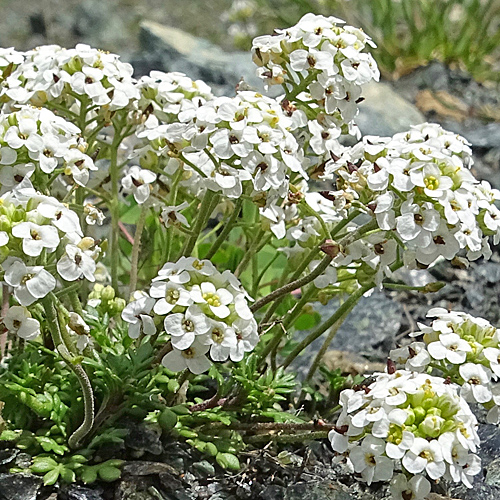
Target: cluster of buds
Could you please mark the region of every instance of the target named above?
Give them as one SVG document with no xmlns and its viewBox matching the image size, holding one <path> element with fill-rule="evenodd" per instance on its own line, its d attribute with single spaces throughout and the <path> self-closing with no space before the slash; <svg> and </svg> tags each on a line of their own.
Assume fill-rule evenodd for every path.
<svg viewBox="0 0 500 500">
<path fill-rule="evenodd" d="M 219 272 L 210 261 L 183 257 L 176 262 L 165 264 L 153 281 L 148 295 L 144 292 L 136 292 L 134 300 L 127 305 L 122 313 L 123 320 L 129 324 L 129 335 L 136 339 L 140 334 L 153 335 L 158 331 L 153 315 L 164 317 L 163 323 L 165 331 L 170 337 L 173 350 L 164 356 L 163 363 L 169 370 L 177 372 L 187 368 L 194 373 L 203 373 L 212 366 L 207 356 L 208 352 L 213 361 L 221 362 L 230 359 L 237 362 L 242 360 L 245 353 L 253 350 L 258 342 L 257 324 L 248 305 L 250 298 L 241 286 L 239 280 L 229 271 Z"/>
<path fill-rule="evenodd" d="M 116 296 L 115 290 L 109 285 L 106 286 L 99 283 L 95 283 L 92 290 L 89 294 L 87 302 L 87 305 L 97 310 L 102 315 L 107 314 L 111 317 L 118 315 L 122 312 L 126 305 L 126 300 Z"/>
<path fill-rule="evenodd" d="M 345 455 L 355 472 L 359 473 L 367 483 L 392 480 L 391 488 L 396 497 L 421 499 L 430 492 L 430 485 L 424 475 L 434 480 L 442 478 L 463 483 L 469 488 L 474 475 L 481 471 L 480 460 L 475 453 L 479 444 L 479 438 L 476 430 L 477 422 L 466 401 L 458 393 L 458 386 L 441 378 L 415 372 L 391 370 L 393 373 L 375 373 L 375 381 L 356 390 L 352 389 L 344 390 L 340 397 L 342 412 L 329 436 L 334 450 Z M 402 477 L 392 475 L 397 465 L 409 476 L 415 476 L 411 481 L 403 481 Z M 407 496 L 401 494 L 408 490 L 412 494 Z"/>
</svg>

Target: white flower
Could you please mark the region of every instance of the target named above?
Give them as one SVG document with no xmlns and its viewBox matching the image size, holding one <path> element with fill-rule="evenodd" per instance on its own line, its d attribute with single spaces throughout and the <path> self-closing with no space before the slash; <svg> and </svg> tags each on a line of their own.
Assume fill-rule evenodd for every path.
<svg viewBox="0 0 500 500">
<path fill-rule="evenodd" d="M 440 445 L 437 440 L 428 441 L 420 437 L 416 437 L 410 449 L 402 459 L 402 463 L 406 470 L 413 474 L 418 474 L 425 470 L 431 479 L 438 479 L 444 475 L 446 470 L 446 466 Z"/>
<path fill-rule="evenodd" d="M 188 221 L 185 216 L 180 213 L 180 211 L 188 207 L 188 203 L 186 201 L 181 204 L 176 206 L 168 206 L 163 208 L 161 216 L 163 223 L 166 227 L 181 225 L 188 227 L 190 227 Z"/>
<path fill-rule="evenodd" d="M 226 361 L 229 357 L 231 349 L 235 347 L 237 342 L 236 335 L 233 329 L 229 327 L 224 323 L 217 321 L 209 320 L 209 326 L 208 335 L 211 343 L 210 350 L 210 355 L 213 361 L 220 362 Z"/>
<path fill-rule="evenodd" d="M 419 474 L 415 475 L 409 479 L 403 474 L 397 474 L 391 481 L 390 486 L 390 490 L 394 500 L 422 500 L 428 496 L 431 490 L 431 484 L 425 477 Z"/>
<path fill-rule="evenodd" d="M 58 204 L 55 199 L 46 202 L 42 202 L 38 205 L 36 210 L 45 218 L 51 219 L 51 222 L 56 228 L 65 233 L 75 233 L 81 236 L 83 235 L 81 229 L 78 215 L 70 209 L 59 203 Z"/>
<path fill-rule="evenodd" d="M 177 306 L 187 307 L 193 302 L 189 292 L 182 286 L 176 283 L 162 282 L 153 282 L 150 292 L 151 296 L 159 299 L 154 306 L 154 313 L 162 315 L 167 314 Z"/>
<path fill-rule="evenodd" d="M 24 340 L 34 340 L 40 333 L 40 324 L 36 319 L 32 318 L 30 312 L 25 307 L 19 306 L 11 306 L 8 310 L 3 320 L 3 322 L 8 331 L 17 335 Z"/>
<path fill-rule="evenodd" d="M 86 223 L 90 225 L 102 225 L 105 219 L 104 215 L 101 210 L 100 210 L 90 203 L 86 203 L 84 206 L 84 212 L 86 216 Z"/>
<path fill-rule="evenodd" d="M 192 305 L 183 313 L 168 314 L 164 321 L 165 331 L 171 335 L 171 341 L 173 346 L 177 349 L 186 349 L 190 347 L 195 340 L 196 336 L 204 335 L 209 331 L 210 327 L 205 316 L 197 306 Z"/>
<path fill-rule="evenodd" d="M 148 170 L 142 169 L 137 166 L 130 167 L 126 176 L 122 180 L 122 187 L 128 192 L 132 192 L 137 203 L 142 205 L 148 199 L 152 189 L 151 183 L 153 183 L 156 179 L 156 174 Z"/>
<path fill-rule="evenodd" d="M 211 346 L 198 342 L 200 341 L 195 341 L 190 347 L 184 350 L 180 350 L 174 347 L 173 350 L 164 356 L 162 363 L 168 370 L 175 372 L 181 371 L 187 368 L 190 371 L 195 374 L 200 374 L 210 370 L 211 363 L 206 355 L 210 347 Z"/>
<path fill-rule="evenodd" d="M 300 72 L 306 70 L 324 70 L 327 72 L 333 72 L 334 61 L 332 55 L 325 51 L 320 51 L 313 49 L 309 49 L 309 51 L 300 49 L 293 51 L 290 55 L 290 65 L 294 71 Z"/>
<path fill-rule="evenodd" d="M 440 360 L 445 359 L 454 364 L 460 364 L 465 361 L 467 353 L 472 351 L 470 344 L 455 333 L 449 333 L 445 334 L 441 334 L 438 341 L 430 343 L 427 347 L 429 354 L 435 359 Z"/>
<path fill-rule="evenodd" d="M 128 333 L 131 338 L 138 338 L 142 333 L 146 335 L 154 335 L 156 332 L 156 327 L 153 319 L 150 315 L 152 308 L 156 301 L 145 293 L 130 303 L 123 309 L 121 316 L 123 320 L 129 324 Z"/>
<path fill-rule="evenodd" d="M 245 352 L 251 352 L 255 347 L 258 344 L 259 338 L 256 321 L 254 319 L 250 320 L 237 319 L 231 325 L 236 335 L 236 345 L 230 349 L 230 357 L 232 361 L 237 362 L 241 361 L 243 359 Z"/>
<path fill-rule="evenodd" d="M 360 473 L 369 486 L 374 481 L 387 481 L 392 478 L 394 464 L 392 460 L 387 457 L 382 455 L 384 452 L 384 441 L 369 435 L 363 439 L 361 446 L 354 447 L 349 454 L 349 458 L 353 464 L 355 472 Z"/>
<path fill-rule="evenodd" d="M 95 278 L 94 274 L 96 269 L 96 264 L 92 256 L 88 250 L 86 251 L 74 244 L 68 244 L 65 248 L 65 253 L 59 260 L 56 267 L 59 274 L 65 281 L 75 281 L 83 276 L 89 281 L 94 282 Z"/>
<path fill-rule="evenodd" d="M 492 399 L 492 394 L 490 386 L 491 374 L 490 370 L 484 366 L 472 363 L 465 363 L 459 367 L 459 371 L 460 375 L 464 380 L 461 390 L 461 394 L 465 400 L 471 402 L 486 403 Z"/>
<path fill-rule="evenodd" d="M 54 251 L 59 244 L 60 241 L 57 229 L 51 226 L 41 226 L 32 222 L 21 222 L 12 227 L 12 235 L 23 240 L 22 245 L 23 251 L 26 255 L 35 257 L 39 256 L 44 248 L 48 249 L 49 252 Z"/>
<path fill-rule="evenodd" d="M 190 293 L 191 297 L 195 303 L 202 304 L 206 304 L 212 313 L 217 317 L 223 319 L 230 315 L 230 310 L 227 306 L 233 301 L 233 295 L 227 290 L 223 288 L 216 289 L 216 288 L 211 282 L 204 282 L 199 285 L 194 285 Z"/>
<path fill-rule="evenodd" d="M 24 264 L 20 259 L 8 259 L 2 264 L 5 270 L 4 281 L 14 288 L 14 296 L 21 305 L 27 306 L 44 297 L 56 287 L 56 280 L 52 275 L 41 266 L 29 267 Z"/>
</svg>

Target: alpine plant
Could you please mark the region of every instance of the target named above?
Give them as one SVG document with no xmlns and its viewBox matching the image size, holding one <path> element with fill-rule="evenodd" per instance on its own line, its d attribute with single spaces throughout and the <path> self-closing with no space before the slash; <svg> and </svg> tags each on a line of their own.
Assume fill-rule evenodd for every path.
<svg viewBox="0 0 500 500">
<path fill-rule="evenodd" d="M 391 137 L 361 136 L 355 120 L 363 100 L 363 85 L 380 77 L 369 48 L 376 48 L 368 35 L 336 18 L 307 14 L 293 27 L 253 40 L 252 56 L 263 84 L 281 89 L 270 98 L 242 82 L 233 96 L 215 96 L 209 86 L 182 73 L 154 71 L 136 80 L 131 66 L 115 55 L 80 44 L 70 50 L 52 44 L 24 52 L 0 49 L 0 277 L 3 299 L 0 336 L 0 356 L 7 347 L 27 345 L 54 348 L 80 383 L 83 422 L 68 438 L 68 449 L 79 449 L 90 435 L 100 441 L 97 427 L 107 420 L 106 398 L 96 420 L 94 387 L 101 393 L 107 382 L 90 380 L 89 373 L 114 373 L 108 361 L 125 355 L 157 373 L 147 390 L 168 373 L 170 388 L 187 383 L 196 375 L 217 373 L 217 393 L 207 402 L 190 402 L 189 422 L 203 422 L 197 429 L 238 423 L 225 403 L 247 410 L 243 417 L 249 430 L 224 449 L 242 449 L 260 410 L 261 396 L 272 402 L 264 425 L 281 425 L 277 440 L 302 417 L 277 410 L 292 384 L 283 371 L 303 349 L 334 325 L 307 376 L 309 384 L 337 327 L 363 294 L 382 287 L 398 268 L 423 269 L 442 259 L 462 263 L 491 256 L 490 240 L 500 242 L 499 192 L 473 176 L 470 144 L 462 137 L 427 122 Z M 436 308 L 429 310 L 430 326 L 420 324 L 411 344 L 391 350 L 387 372 L 340 393 L 341 413 L 329 435 L 332 447 L 367 484 L 386 481 L 395 500 L 423 499 L 430 493 L 433 482 L 443 479 L 471 486 L 480 467 L 477 421 L 468 404 L 482 404 L 491 423 L 499 423 L 500 334 L 487 320 Z M 336 294 L 343 305 L 299 343 L 293 340 L 294 322 L 312 312 L 308 301 L 327 303 Z M 164 399 L 159 388 L 149 403 L 163 408 L 186 397 L 177 390 Z M 127 396 L 118 389 L 112 395 L 113 408 L 125 408 Z M 143 355 L 148 348 L 154 355 L 143 365 Z M 193 431 L 183 427 L 178 436 L 193 436 Z M 208 443 L 189 439 L 201 451 Z M 227 453 L 219 453 L 218 463 L 227 463 Z M 286 295 L 301 290 L 298 302 Z M 291 339 L 282 350 L 285 335 Z M 143 410 L 134 402 L 135 414 Z"/>
</svg>

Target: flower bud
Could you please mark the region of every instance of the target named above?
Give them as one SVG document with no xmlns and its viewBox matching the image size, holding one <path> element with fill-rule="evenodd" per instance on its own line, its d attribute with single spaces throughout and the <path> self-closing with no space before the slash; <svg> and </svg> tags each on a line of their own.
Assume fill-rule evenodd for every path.
<svg viewBox="0 0 500 500">
<path fill-rule="evenodd" d="M 419 423 L 425 418 L 426 414 L 426 410 L 421 406 L 418 406 L 413 408 L 414 413 L 415 417 L 415 423 L 417 424 Z"/>
<path fill-rule="evenodd" d="M 26 213 L 24 209 L 20 208 L 16 208 L 12 214 L 11 218 L 12 222 L 20 222 L 24 221 L 26 217 Z"/>
<path fill-rule="evenodd" d="M 7 216 L 2 214 L 1 216 L 0 214 L 0 231 L 9 231 L 11 228 L 11 223 L 8 217 Z"/>
<path fill-rule="evenodd" d="M 418 428 L 420 433 L 421 433 L 427 437 L 436 438 L 440 435 L 442 425 L 445 421 L 444 419 L 438 416 L 432 415 L 427 415 L 423 421 L 420 424 Z"/>
<path fill-rule="evenodd" d="M 124 299 L 120 298 L 115 298 L 115 299 L 111 301 L 109 305 L 110 307 L 110 311 L 114 314 L 118 314 L 122 312 L 126 305 L 126 301 Z"/>
<path fill-rule="evenodd" d="M 101 298 L 106 301 L 110 301 L 114 299 L 115 295 L 115 291 L 112 287 L 108 285 L 102 290 L 101 294 Z"/>
</svg>

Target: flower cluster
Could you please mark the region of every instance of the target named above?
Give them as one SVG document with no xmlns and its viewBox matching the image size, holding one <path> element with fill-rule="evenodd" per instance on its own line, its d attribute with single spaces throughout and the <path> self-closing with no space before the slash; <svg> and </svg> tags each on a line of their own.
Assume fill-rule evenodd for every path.
<svg viewBox="0 0 500 500">
<path fill-rule="evenodd" d="M 379 79 L 379 72 L 373 57 L 364 51 L 367 45 L 374 46 L 373 42 L 362 30 L 349 26 L 345 26 L 343 20 L 307 13 L 295 26 L 284 30 L 277 30 L 274 36 L 260 36 L 253 40 L 253 60 L 258 67 L 257 74 L 269 85 L 280 84 L 293 89 L 287 96 L 294 105 L 306 111 L 309 119 L 309 129 L 314 139 L 311 143 L 312 149 L 325 151 L 325 143 L 335 139 L 342 133 L 355 133 L 357 129 L 351 123 L 358 111 L 357 105 L 361 98 L 361 85 Z"/>
<path fill-rule="evenodd" d="M 80 112 L 80 104 L 86 101 L 90 105 L 95 106 L 94 116 L 100 112 L 107 113 L 129 107 L 132 101 L 138 99 L 139 92 L 132 77 L 133 69 L 131 65 L 120 61 L 118 56 L 92 48 L 83 44 L 78 44 L 74 49 L 67 49 L 54 45 L 42 46 L 24 53 L 24 60 L 1 83 L 0 97 L 12 108 L 20 104 L 45 105 L 56 104 L 76 113 Z"/>
<path fill-rule="evenodd" d="M 340 157 L 330 161 L 325 170 L 325 178 L 335 178 L 339 189 L 347 190 L 376 217 L 378 227 L 385 232 L 382 237 L 388 240 L 395 238 L 404 250 L 403 258 L 406 266 L 429 265 L 442 256 L 451 261 L 462 248 L 470 260 L 491 254 L 488 237 L 493 235 L 496 243 L 500 237 L 500 213 L 494 203 L 500 196 L 486 181 L 478 182 L 469 170 L 471 163 L 471 151 L 465 139 L 455 134 L 445 131 L 437 124 L 423 124 L 412 128 L 408 133 L 400 133 L 391 138 L 365 137 L 362 142 L 351 148 L 347 148 Z"/>
<path fill-rule="evenodd" d="M 208 370 L 211 364 L 206 355 L 209 353 L 213 361 L 241 361 L 245 353 L 252 351 L 258 342 L 257 324 L 247 303 L 250 299 L 237 279 L 229 271 L 219 272 L 210 261 L 184 257 L 173 263 L 166 263 L 153 281 L 149 295 L 144 292 L 137 292 L 133 301 L 126 306 L 122 313 L 122 317 L 129 325 L 129 335 L 136 339 L 140 334 L 151 335 L 157 331 L 153 315 L 164 316 L 164 328 L 170 339 L 173 350 L 164 357 L 163 364 L 172 371 L 180 371 L 186 368 L 195 373 L 201 373 Z"/>
<path fill-rule="evenodd" d="M 419 323 L 420 331 L 414 332 L 412 336 L 423 336 L 423 342 L 414 342 L 409 345 L 391 351 L 390 356 L 396 363 L 403 364 L 409 369 L 416 371 L 424 371 L 429 365 L 438 366 L 445 376 L 461 386 L 460 394 L 467 402 L 483 404 L 488 411 L 487 420 L 492 423 L 499 423 L 499 414 L 500 394 L 495 383 L 500 375 L 500 333 L 487 321 L 462 312 L 450 312 L 441 308 L 432 308 L 426 316 L 435 318 L 429 327 Z"/>
<path fill-rule="evenodd" d="M 356 472 L 369 484 L 376 481 L 390 481 L 397 464 L 401 464 L 402 470 L 415 477 L 410 481 L 404 481 L 400 475 L 393 478 L 392 487 L 396 497 L 409 489 L 413 495 L 407 498 L 423 498 L 431 490 L 425 475 L 434 480 L 441 478 L 463 483 L 470 488 L 473 477 L 481 471 L 480 460 L 475 453 L 480 440 L 476 431 L 477 422 L 465 400 L 457 392 L 458 386 L 441 378 L 400 370 L 391 374 L 383 373 L 376 374 L 374 382 L 356 391 L 352 389 L 344 390 L 340 397 L 342 412 L 336 424 L 336 429 L 331 431 L 329 437 L 335 451 L 345 454 Z"/>
<path fill-rule="evenodd" d="M 0 193 L 19 187 L 31 187 L 30 179 L 36 171 L 39 181 L 44 177 L 46 183 L 53 174 L 59 172 L 66 181 L 70 180 L 82 186 L 87 184 L 89 177 L 89 171 L 97 169 L 92 160 L 85 152 L 85 145 L 81 142 L 79 137 L 80 131 L 76 126 L 48 110 L 43 108 L 39 109 L 28 106 L 24 106 L 19 111 L 8 114 L 0 114 Z"/>
<path fill-rule="evenodd" d="M 194 115 L 188 121 L 161 125 L 138 132 L 138 137 L 150 141 L 152 152 L 170 159 L 164 171 L 171 178 L 182 173 L 181 185 L 188 184 L 191 191 L 198 194 L 208 190 L 221 193 L 228 198 L 235 199 L 242 195 L 244 186 L 248 186 L 248 194 L 253 195 L 261 208 L 261 214 L 277 224 L 286 217 L 280 205 L 288 191 L 290 177 L 307 180 L 307 160 L 292 132 L 304 121 L 305 115 L 298 110 L 290 116 L 285 113 L 277 101 L 251 91 L 241 91 L 233 98 L 225 97 L 215 98 L 194 109 L 190 106 L 188 114 Z M 143 161 L 142 166 L 149 167 L 148 163 Z M 281 228 L 280 237 L 285 236 Z"/>
<path fill-rule="evenodd" d="M 74 281 L 84 278 L 93 282 L 96 262 L 101 250 L 94 240 L 83 235 L 78 215 L 66 206 L 52 197 L 41 195 L 31 188 L 25 188 L 5 193 L 0 199 L 0 260 L 2 283 L 12 289 L 13 295 L 19 306 L 10 313 L 14 319 L 10 322 L 11 316 L 7 315 L 4 321 L 7 329 L 25 338 L 31 338 L 40 332 L 34 328 L 35 320 L 26 308 L 45 297 L 56 288 L 58 281 Z"/>
<path fill-rule="evenodd" d="M 187 123 L 195 117 L 197 108 L 213 98 L 211 88 L 201 80 L 193 80 L 181 72 L 170 72 L 152 71 L 149 75 L 141 77 L 136 84 L 140 94 L 137 108 L 147 117 L 146 128 L 153 128 L 160 123 L 166 124 L 176 122 Z M 154 118 L 158 119 L 156 124 Z"/>
</svg>

